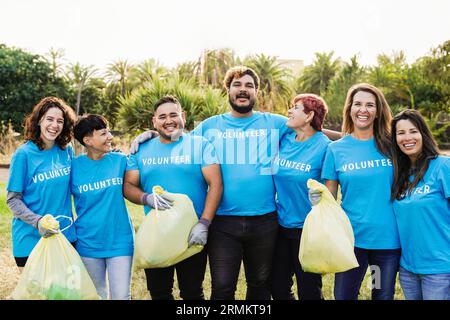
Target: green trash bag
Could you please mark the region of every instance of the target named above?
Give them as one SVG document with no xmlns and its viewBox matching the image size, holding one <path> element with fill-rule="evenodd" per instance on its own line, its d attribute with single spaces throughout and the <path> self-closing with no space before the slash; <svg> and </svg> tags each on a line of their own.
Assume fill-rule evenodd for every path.
<svg viewBox="0 0 450 320">
<path fill-rule="evenodd" d="M 161 187 L 154 187 L 153 192 L 156 204 L 165 201 L 158 194 L 164 193 L 168 195 L 174 200 L 173 205 L 170 209 L 162 210 L 152 209 L 144 218 L 135 236 L 134 265 L 135 268 L 164 268 L 175 264 L 188 258 L 202 250 L 204 246 L 198 245 L 194 245 L 188 248 L 188 237 L 193 226 L 198 222 L 198 218 L 191 200 L 187 195 L 171 193 L 163 191 Z"/>
<path fill-rule="evenodd" d="M 312 208 L 305 220 L 300 243 L 299 258 L 302 268 L 305 272 L 309 272 L 322 274 L 343 272 L 359 266 L 354 253 L 354 236 L 351 224 L 346 214 L 329 191 L 326 186 L 310 178 L 307 182 L 308 188 L 321 191 L 322 195 L 320 202 Z"/>
<path fill-rule="evenodd" d="M 96 300 L 100 298 L 92 281 L 78 253 L 66 238 L 61 231 L 47 238 L 41 238 L 32 251 L 23 270 L 16 287 L 12 294 L 13 300 Z M 42 224 L 47 228 L 57 230 L 59 229 L 59 224 L 55 217 L 48 214 L 44 216 Z"/>
</svg>

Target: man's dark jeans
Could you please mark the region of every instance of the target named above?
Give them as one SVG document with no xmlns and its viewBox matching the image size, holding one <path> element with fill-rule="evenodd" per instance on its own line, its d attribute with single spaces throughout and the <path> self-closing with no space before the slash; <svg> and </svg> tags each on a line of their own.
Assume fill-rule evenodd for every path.
<svg viewBox="0 0 450 320">
<path fill-rule="evenodd" d="M 273 255 L 277 233 L 278 225 L 276 212 L 266 214 L 257 216 L 216 216 L 210 227 L 208 241 L 208 251 L 212 282 L 211 300 L 234 300 L 241 263 L 243 261 L 247 285 L 246 300 L 269 300 L 271 295 L 269 280 Z"/>
<path fill-rule="evenodd" d="M 273 260 L 271 280 L 272 296 L 273 300 L 295 300 L 295 296 L 292 291 L 293 279 L 295 273 L 297 284 L 298 296 L 299 300 L 323 300 L 322 287 L 322 278 L 321 274 L 304 272 L 299 260 L 299 250 L 302 232 L 303 228 L 285 228 L 279 225 L 279 228 Z"/>
<path fill-rule="evenodd" d="M 176 269 L 178 285 L 180 290 L 180 295 L 183 300 L 204 300 L 203 286 L 202 286 L 206 269 L 207 259 L 207 245 L 202 251 L 180 262 L 173 266 L 162 268 L 144 269 L 147 280 L 147 287 L 150 293 L 152 300 L 175 300 L 172 293 L 174 281 L 174 273 Z"/>
</svg>

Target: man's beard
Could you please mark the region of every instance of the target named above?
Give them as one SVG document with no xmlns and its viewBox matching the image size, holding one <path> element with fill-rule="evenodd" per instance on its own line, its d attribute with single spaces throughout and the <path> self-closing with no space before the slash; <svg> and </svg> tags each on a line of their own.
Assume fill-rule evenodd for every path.
<svg viewBox="0 0 450 320">
<path fill-rule="evenodd" d="M 234 111 L 239 112 L 237 113 L 244 114 L 250 112 L 253 108 L 255 104 L 255 101 L 250 99 L 249 100 L 249 105 L 247 106 L 239 106 L 234 103 L 230 97 L 229 99 L 229 103 Z"/>
<path fill-rule="evenodd" d="M 183 134 L 184 128 L 180 127 L 179 127 L 170 135 L 165 134 L 162 130 L 157 130 L 160 136 L 165 140 L 175 142 L 173 141 L 178 141 L 182 134 Z"/>
</svg>

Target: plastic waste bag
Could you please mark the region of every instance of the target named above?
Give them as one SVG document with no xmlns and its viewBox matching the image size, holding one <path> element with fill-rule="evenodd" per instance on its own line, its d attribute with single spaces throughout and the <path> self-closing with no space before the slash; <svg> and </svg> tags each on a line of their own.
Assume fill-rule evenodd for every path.
<svg viewBox="0 0 450 320">
<path fill-rule="evenodd" d="M 171 193 L 164 191 L 161 187 L 157 186 L 153 188 L 154 199 L 157 208 L 158 203 L 164 202 L 163 198 L 158 195 L 164 193 L 168 195 L 173 199 L 173 206 L 169 209 L 164 210 L 152 209 L 144 218 L 135 236 L 134 268 L 164 268 L 175 264 L 201 251 L 204 247 L 200 245 L 194 245 L 188 248 L 188 237 L 193 226 L 198 222 L 198 218 L 191 200 L 187 195 Z"/>
<path fill-rule="evenodd" d="M 305 220 L 301 238 L 299 253 L 299 260 L 304 271 L 321 274 L 343 272 L 359 266 L 354 253 L 354 236 L 351 224 L 346 214 L 329 191 L 326 186 L 310 178 L 307 182 L 308 188 L 321 191 L 322 195 L 320 202 L 312 208 Z"/>
<path fill-rule="evenodd" d="M 92 281 L 78 253 L 62 233 L 65 229 L 47 238 L 41 238 L 32 251 L 23 270 L 16 287 L 12 294 L 12 298 L 16 300 L 96 300 L 100 298 Z M 47 228 L 57 230 L 59 229 L 59 223 L 56 219 L 60 217 L 72 219 L 64 216 L 53 217 L 52 215 L 48 214 L 43 217 L 42 225 Z"/>
</svg>

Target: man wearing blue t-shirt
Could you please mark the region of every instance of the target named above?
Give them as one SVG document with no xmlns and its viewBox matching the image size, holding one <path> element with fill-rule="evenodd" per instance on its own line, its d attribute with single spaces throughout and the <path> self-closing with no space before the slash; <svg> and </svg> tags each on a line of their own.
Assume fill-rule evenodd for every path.
<svg viewBox="0 0 450 320">
<path fill-rule="evenodd" d="M 153 119 L 153 124 L 160 137 L 142 143 L 137 153 L 131 155 L 128 161 L 124 184 L 124 194 L 127 199 L 137 204 L 145 204 L 145 213 L 148 214 L 152 206 L 151 200 L 152 196 L 148 194 L 154 186 L 158 185 L 169 192 L 186 194 L 192 201 L 200 221 L 192 228 L 188 241 L 190 246 L 194 244 L 206 245 L 209 226 L 214 217 L 222 195 L 223 188 L 220 168 L 212 144 L 204 138 L 183 133 L 186 120 L 180 104 L 177 99 L 171 96 L 165 96 L 156 102 Z M 203 289 L 202 285 L 206 268 L 207 258 L 206 249 L 199 253 L 170 267 L 162 268 L 146 269 L 147 286 L 153 300 L 173 300 L 172 293 L 174 272 L 176 269 L 180 295 L 183 299 L 192 300 L 204 299 Z"/>
<path fill-rule="evenodd" d="M 287 120 L 284 116 L 253 111 L 256 100 L 259 83 L 258 75 L 249 67 L 239 66 L 230 69 L 226 74 L 224 82 L 232 109 L 229 113 L 218 115 L 205 120 L 194 129 L 193 134 L 205 137 L 214 145 L 221 165 L 224 188 L 223 198 L 210 229 L 208 243 L 208 251 L 212 282 L 212 292 L 211 299 L 234 299 L 241 263 L 244 263 L 247 286 L 246 299 L 270 299 L 270 292 L 268 280 L 270 274 L 272 257 L 276 238 L 278 225 L 275 200 L 275 189 L 271 169 L 272 161 L 277 152 L 280 139 L 288 130 L 285 124 Z"/>
</svg>

